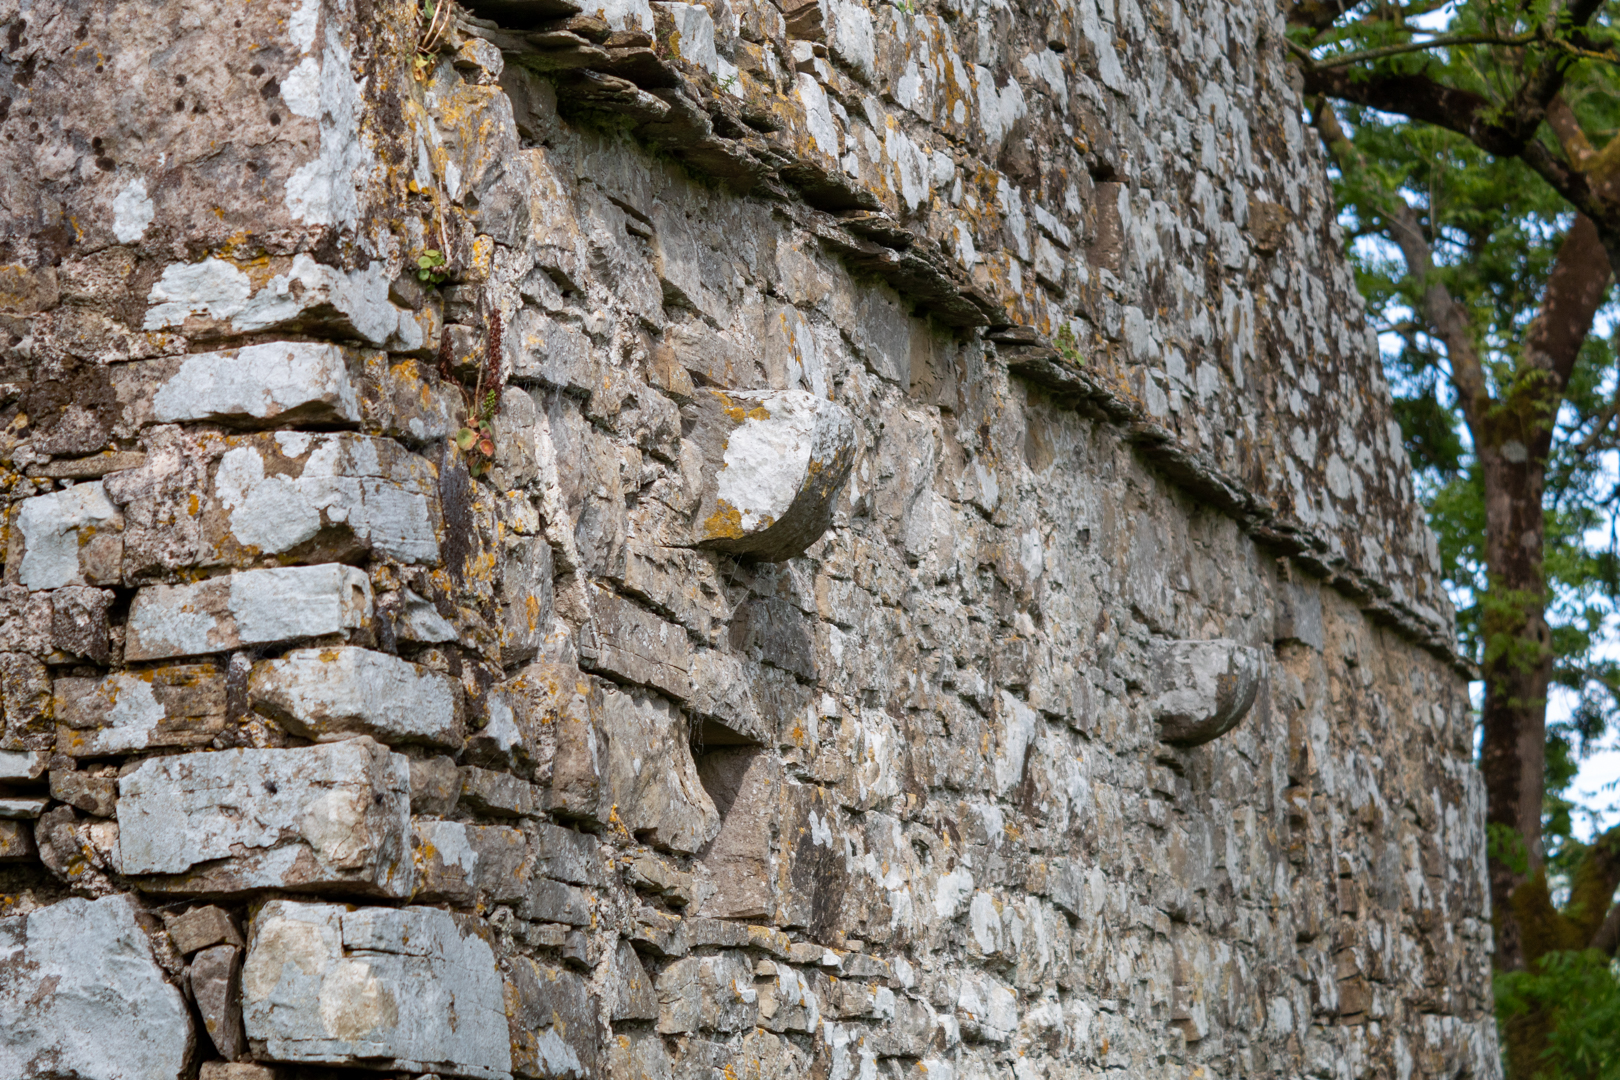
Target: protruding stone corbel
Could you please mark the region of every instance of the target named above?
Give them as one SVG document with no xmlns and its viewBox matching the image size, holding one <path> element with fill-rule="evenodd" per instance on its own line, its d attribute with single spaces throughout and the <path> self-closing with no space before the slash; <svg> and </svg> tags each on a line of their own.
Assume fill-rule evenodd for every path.
<svg viewBox="0 0 1620 1080">
<path fill-rule="evenodd" d="M 845 408 L 803 390 L 729 391 L 707 389 L 688 408 L 695 419 L 692 435 L 704 457 L 702 496 L 693 527 L 696 545 L 779 562 L 799 555 L 817 541 L 830 525 L 835 498 L 853 464 L 855 445 L 854 420 Z"/>
<path fill-rule="evenodd" d="M 1226 639 L 1199 641 L 1185 640 L 1159 643 L 1154 650 L 1154 694 L 1152 710 L 1162 741 L 1184 747 L 1200 746 L 1234 729 L 1247 714 L 1255 701 L 1263 669 L 1262 652 Z"/>
</svg>

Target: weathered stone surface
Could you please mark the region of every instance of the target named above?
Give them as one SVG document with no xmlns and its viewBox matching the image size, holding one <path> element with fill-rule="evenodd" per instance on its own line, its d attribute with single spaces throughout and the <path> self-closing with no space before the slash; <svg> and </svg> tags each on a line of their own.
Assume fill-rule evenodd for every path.
<svg viewBox="0 0 1620 1080">
<path fill-rule="evenodd" d="M 613 982 L 616 992 L 611 1009 L 610 1020 L 616 1022 L 623 1020 L 657 1020 L 659 1013 L 659 1003 L 656 990 L 641 961 L 628 941 L 620 941 L 614 955 L 615 972 Z"/>
<path fill-rule="evenodd" d="M 0 782 L 13 783 L 37 781 L 45 775 L 50 755 L 42 751 L 0 751 Z"/>
<path fill-rule="evenodd" d="M 358 908 L 277 900 L 264 905 L 253 921 L 242 981 L 244 1026 L 256 1059 L 301 1064 L 343 1064 L 360 1057 L 371 1067 L 481 1078 L 510 1077 L 512 1064 L 501 980 L 489 942 L 471 921 L 433 908 Z"/>
<path fill-rule="evenodd" d="M 600 841 L 592 835 L 564 828 L 543 821 L 530 824 L 525 829 L 533 859 L 534 872 L 538 875 L 573 884 L 599 887 L 608 885 L 606 868 L 600 850 Z"/>
<path fill-rule="evenodd" d="M 411 795 L 411 810 L 413 814 L 434 817 L 448 816 L 459 801 L 462 779 L 453 758 L 440 756 L 432 758 L 419 758 L 412 761 L 410 769 Z"/>
<path fill-rule="evenodd" d="M 70 898 L 26 915 L 0 919 L 0 1046 L 0 1073 L 10 1076 L 70 1076 L 91 1080 L 179 1080 L 196 1039 L 181 991 L 167 982 L 137 921 L 137 904 L 129 894 L 92 901 Z"/>
<path fill-rule="evenodd" d="M 240 934 L 227 913 L 219 907 L 212 905 L 203 905 L 178 914 L 164 913 L 164 925 L 176 947 L 182 954 L 188 955 L 210 946 L 223 944 L 239 946 L 244 944 Z"/>
<path fill-rule="evenodd" d="M 70 586 L 53 591 L 51 596 L 52 610 L 52 645 L 56 650 L 100 664 L 107 664 L 111 657 L 109 634 L 109 610 L 114 598 L 112 591 L 78 586 Z"/>
<path fill-rule="evenodd" d="M 713 956 L 694 956 L 675 961 L 660 972 L 656 982 L 661 1007 L 656 1027 L 661 1034 L 681 1034 L 702 1031 L 734 1032 L 752 1026 L 757 1017 L 757 994 L 752 990 L 753 968 L 743 953 L 727 951 Z"/>
<path fill-rule="evenodd" d="M 225 651 L 247 645 L 340 634 L 363 627 L 371 617 L 371 587 L 366 573 L 340 564 L 243 571 L 191 585 L 146 587 L 138 592 L 131 607 L 124 655 L 130 660 L 152 660 Z"/>
<path fill-rule="evenodd" d="M 683 629 L 612 593 L 598 589 L 592 597 L 592 620 L 581 634 L 579 649 L 582 666 L 631 683 L 649 686 L 683 700 L 690 697 L 690 645 Z"/>
<path fill-rule="evenodd" d="M 5 729 L 0 748 L 11 750 L 32 750 L 47 749 L 53 740 L 53 711 L 52 682 L 45 664 L 31 655 L 13 652 L 0 652 L 0 708 L 4 709 Z"/>
<path fill-rule="evenodd" d="M 119 780 L 119 853 L 124 874 L 141 875 L 143 889 L 196 894 L 239 892 L 258 888 L 315 889 L 338 886 L 363 894 L 410 896 L 413 876 L 409 848 L 409 780 L 407 760 L 364 736 L 339 743 L 288 750 L 231 750 L 207 754 L 149 759 Z M 251 817 L 233 812 L 245 804 L 255 808 Z"/>
<path fill-rule="evenodd" d="M 597 782 L 601 769 L 596 734 L 599 723 L 601 693 L 592 680 L 570 665 L 541 661 L 524 666 L 510 679 L 492 688 L 487 697 L 487 723 L 467 739 L 470 759 L 520 773 L 551 785 L 554 806 L 577 813 L 596 811 Z"/>
<path fill-rule="evenodd" d="M 100 817 L 112 817 L 115 811 L 116 793 L 116 778 L 92 776 L 83 772 L 58 769 L 52 769 L 50 776 L 50 786 L 51 798 L 68 804 L 88 814 Z"/>
<path fill-rule="evenodd" d="M 57 726 L 56 751 L 75 757 L 100 757 L 140 750 L 208 745 L 226 726 L 226 691 L 224 674 L 214 664 L 182 664 L 161 666 L 111 674 L 101 679 L 59 678 L 54 685 Z"/>
<path fill-rule="evenodd" d="M 510 1025 L 512 1071 L 516 1075 L 537 1080 L 585 1080 L 599 1075 L 601 1052 L 597 1006 L 579 975 L 522 957 L 511 964 L 505 990 L 506 1010 Z"/>
<path fill-rule="evenodd" d="M 249 425 L 348 422 L 361 420 L 359 395 L 350 375 L 350 363 L 340 346 L 310 342 L 276 342 L 186 356 L 176 372 L 157 387 L 151 402 L 151 417 L 157 423 L 209 421 Z"/>
<path fill-rule="evenodd" d="M 450 678 L 389 655 L 355 647 L 296 650 L 285 657 L 256 664 L 249 679 L 248 694 L 253 708 L 276 719 L 291 733 L 322 741 L 363 733 L 388 743 L 422 742 L 455 749 L 462 742 L 460 689 Z"/>
<path fill-rule="evenodd" d="M 370 551 L 404 562 L 437 565 L 442 528 L 436 466 L 391 440 L 344 434 L 314 435 L 298 431 L 205 437 L 183 454 L 157 454 L 138 470 L 110 475 L 101 483 L 121 513 L 117 520 L 79 527 L 81 576 L 104 579 L 97 537 L 119 540 L 122 561 L 115 575 L 136 584 L 189 568 L 339 561 Z"/>
<path fill-rule="evenodd" d="M 220 1056 L 230 1060 L 244 1056 L 247 1049 L 241 1018 L 240 985 L 242 950 L 239 945 L 223 944 L 203 949 L 192 959 L 189 972 L 192 995 L 203 1019 L 206 1032 Z"/>
<path fill-rule="evenodd" d="M 95 584 L 117 584 L 121 576 L 123 515 L 109 498 L 102 481 L 92 481 L 22 501 L 17 507 L 7 560 L 8 577 L 31 591 Z"/>
<path fill-rule="evenodd" d="M 464 765 L 460 770 L 461 786 L 458 803 L 474 811 L 498 817 L 534 817 L 542 813 L 544 800 L 542 788 L 507 773 Z"/>
<path fill-rule="evenodd" d="M 18 862 L 33 859 L 37 853 L 33 829 L 30 822 L 13 820 L 0 820 L 0 862 Z"/>
<path fill-rule="evenodd" d="M 1196 746 L 1223 735 L 1240 723 L 1255 701 L 1263 673 L 1263 659 L 1258 650 L 1225 640 L 1205 641 L 1177 641 L 1158 646 L 1154 658 L 1157 695 L 1152 708 L 1164 741 L 1185 746 Z"/>
<path fill-rule="evenodd" d="M 834 501 L 856 457 L 854 423 L 846 408 L 801 390 L 759 391 L 710 390 L 695 396 L 693 438 L 703 454 L 705 484 L 694 521 L 694 541 L 701 545 L 775 561 L 797 557 L 820 538 L 831 522 Z"/>
<path fill-rule="evenodd" d="M 519 901 L 529 889 L 529 853 L 523 832 L 504 826 L 480 826 L 448 821 L 416 821 L 412 827 L 412 844 L 416 870 L 416 892 L 412 898 L 427 902 L 442 901 L 470 906 L 482 896 L 498 903 Z"/>
<path fill-rule="evenodd" d="M 715 837 L 720 825 L 719 815 L 698 777 L 689 748 L 690 739 L 686 720 L 664 700 L 651 695 L 611 691 L 606 693 L 601 715 L 608 742 L 607 799 L 616 808 L 619 821 L 634 835 L 654 845 L 678 852 L 695 852 Z"/>
<path fill-rule="evenodd" d="M 779 800 L 780 764 L 775 754 L 753 748 L 716 749 L 702 755 L 697 762 L 697 772 L 722 819 L 719 831 L 703 854 L 703 868 L 713 892 L 703 901 L 696 914 L 723 918 L 764 920 L 775 912 L 772 892 L 771 835 Z"/>
</svg>

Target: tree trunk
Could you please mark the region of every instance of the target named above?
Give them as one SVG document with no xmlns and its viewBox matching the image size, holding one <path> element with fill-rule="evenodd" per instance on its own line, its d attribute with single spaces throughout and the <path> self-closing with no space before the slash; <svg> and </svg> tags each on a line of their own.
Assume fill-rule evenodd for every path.
<svg viewBox="0 0 1620 1080">
<path fill-rule="evenodd" d="M 1514 913 L 1513 894 L 1538 873 L 1543 861 L 1541 819 L 1544 788 L 1545 708 L 1553 661 L 1545 615 L 1542 499 L 1544 463 L 1530 458 L 1527 446 L 1515 434 L 1477 446 L 1485 493 L 1487 591 L 1482 596 L 1482 633 L 1485 651 L 1481 671 L 1485 686 L 1481 766 L 1487 789 L 1487 821 L 1492 833 L 1490 876 L 1496 936 L 1496 967 L 1506 970 L 1522 969 L 1526 962 L 1523 932 Z"/>
</svg>

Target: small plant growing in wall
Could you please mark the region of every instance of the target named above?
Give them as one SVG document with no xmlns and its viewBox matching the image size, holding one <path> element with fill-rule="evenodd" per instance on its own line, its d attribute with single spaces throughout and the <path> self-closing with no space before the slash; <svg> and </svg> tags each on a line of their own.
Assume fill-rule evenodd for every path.
<svg viewBox="0 0 1620 1080">
<path fill-rule="evenodd" d="M 1060 325 L 1053 339 L 1055 349 L 1064 360 L 1076 366 L 1083 366 L 1083 360 L 1079 350 L 1077 342 L 1069 325 L 1065 323 Z"/>
<path fill-rule="evenodd" d="M 438 249 L 427 249 L 416 260 L 416 275 L 422 282 L 435 286 L 443 284 L 449 277 L 446 256 Z"/>
<path fill-rule="evenodd" d="M 500 312 L 495 310 L 488 318 L 484 355 L 479 365 L 474 388 L 469 395 L 464 384 L 461 388 L 466 402 L 467 413 L 463 425 L 455 436 L 456 445 L 467 457 L 469 473 L 475 478 L 483 476 L 491 467 L 496 449 L 493 420 L 499 409 L 499 374 L 503 327 Z M 448 334 L 441 340 L 440 361 L 441 376 L 451 378 L 449 338 Z"/>
</svg>

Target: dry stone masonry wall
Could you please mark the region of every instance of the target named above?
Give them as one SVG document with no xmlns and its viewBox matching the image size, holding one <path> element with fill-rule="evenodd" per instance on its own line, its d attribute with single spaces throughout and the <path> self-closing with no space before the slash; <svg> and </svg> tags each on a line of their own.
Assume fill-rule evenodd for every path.
<svg viewBox="0 0 1620 1080">
<path fill-rule="evenodd" d="M 0 1076 L 55 1080 L 259 1080 L 377 1076 L 650 1080 L 1496 1076 L 1480 786 L 1449 611 L 1369 338 L 1268 0 L 607 1 L 274 0 L 229 6 L 182 0 L 0 0 L 0 554 Z"/>
</svg>

